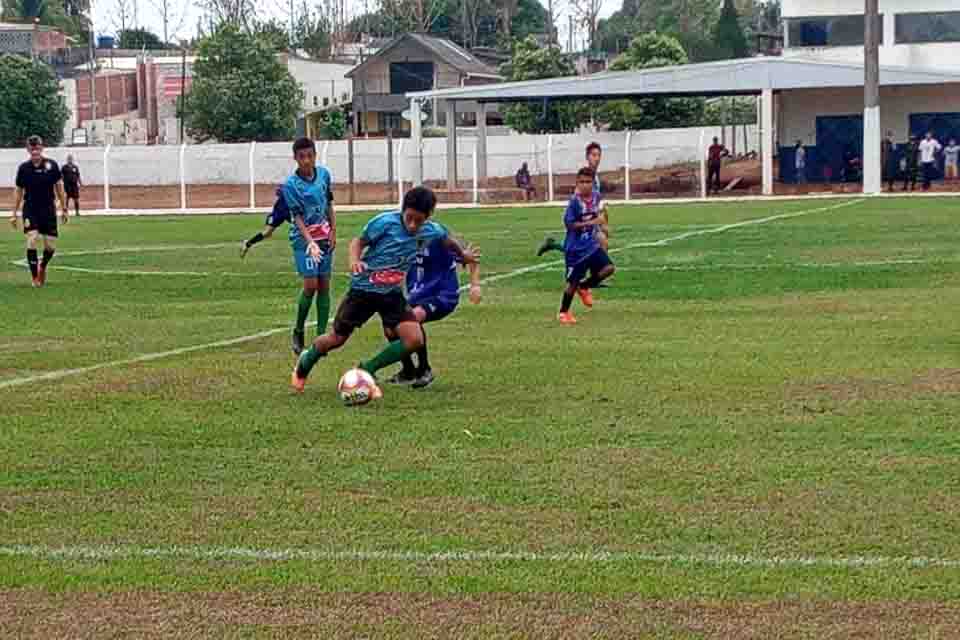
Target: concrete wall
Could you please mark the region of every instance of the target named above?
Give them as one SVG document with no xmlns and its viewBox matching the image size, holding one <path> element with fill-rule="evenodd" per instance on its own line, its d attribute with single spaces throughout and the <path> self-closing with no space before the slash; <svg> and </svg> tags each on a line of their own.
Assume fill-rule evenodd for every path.
<svg viewBox="0 0 960 640">
<path fill-rule="evenodd" d="M 797 140 L 802 140 L 805 145 L 816 145 L 816 117 L 831 115 L 863 115 L 863 91 L 859 89 L 832 89 L 828 90 L 802 90 L 786 92 L 778 95 L 778 144 L 782 146 L 792 145 Z M 892 130 L 898 141 L 906 140 L 909 135 L 909 115 L 915 113 L 960 112 L 960 84 L 954 85 L 915 87 L 884 87 L 881 92 L 881 127 L 883 131 Z"/>
<path fill-rule="evenodd" d="M 352 82 L 344 76 L 352 67 L 348 65 L 311 61 L 293 57 L 287 59 L 288 69 L 295 79 L 302 85 L 305 95 L 304 102 L 302 106 L 305 112 L 324 107 L 324 98 L 331 104 L 341 104 L 349 101 L 352 94 Z"/>
<path fill-rule="evenodd" d="M 884 28 L 883 43 L 880 49 L 880 60 L 882 65 L 894 66 L 960 69 L 960 43 L 900 44 L 895 44 L 896 15 L 906 13 L 943 12 L 960 11 L 960 3 L 956 0 L 880 0 L 880 11 L 883 15 Z M 817 16 L 862 15 L 864 11 L 864 0 L 783 0 L 783 18 Z M 863 47 L 793 47 L 788 39 L 783 55 L 787 57 L 800 57 L 839 62 L 863 62 L 864 54 Z"/>
<path fill-rule="evenodd" d="M 153 146 L 113 146 L 109 155 L 110 185 L 115 186 L 179 185 L 181 169 L 179 146 L 157 145 Z M 190 145 L 185 148 L 184 170 L 188 184 L 247 185 L 251 179 L 249 168 L 251 144 L 231 145 Z M 632 169 L 646 169 L 699 161 L 701 129 L 674 129 L 631 133 L 629 151 Z M 509 135 L 488 137 L 489 177 L 512 177 L 523 162 L 527 162 L 532 173 L 543 176 L 548 170 L 548 135 Z M 624 166 L 627 153 L 627 136 L 624 132 L 552 136 L 552 163 L 554 173 L 572 173 L 583 165 L 586 144 L 596 140 L 604 147 L 603 170 L 617 170 Z M 293 171 L 291 142 L 260 143 L 253 146 L 254 178 L 258 184 L 279 184 Z M 359 183 L 382 183 L 388 180 L 386 141 L 381 139 L 354 141 L 355 181 Z M 75 155 L 88 185 L 103 184 L 103 147 L 48 149 L 49 156 L 61 162 L 69 152 Z M 432 138 L 423 140 L 423 162 L 425 180 L 446 180 L 446 138 Z M 338 183 L 349 182 L 347 141 L 321 142 L 317 148 Z M 16 167 L 27 157 L 24 150 L 3 148 L 0 152 L 0 188 L 13 186 Z M 475 138 L 464 136 L 458 139 L 458 177 L 468 183 L 472 180 Z M 418 158 L 410 140 L 395 140 L 395 155 L 400 149 L 399 172 L 409 181 Z M 748 130 L 751 150 L 757 151 L 757 130 L 752 125 Z M 720 128 L 706 128 L 706 140 L 720 135 Z M 738 142 L 738 151 L 743 151 L 742 143 Z"/>
</svg>

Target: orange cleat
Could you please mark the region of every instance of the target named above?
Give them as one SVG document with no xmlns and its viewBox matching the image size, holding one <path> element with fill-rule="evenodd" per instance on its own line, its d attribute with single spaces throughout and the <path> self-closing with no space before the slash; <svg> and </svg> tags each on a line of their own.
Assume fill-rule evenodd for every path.
<svg viewBox="0 0 960 640">
<path fill-rule="evenodd" d="M 297 366 L 295 366 L 292 372 L 291 377 L 291 386 L 296 393 L 303 394 L 306 382 L 306 378 L 302 378 L 298 376 L 297 370 Z"/>
<path fill-rule="evenodd" d="M 592 308 L 594 304 L 592 293 L 591 289 L 578 288 L 577 292 L 584 306 L 588 308 Z"/>
<path fill-rule="evenodd" d="M 379 386 L 375 384 L 370 388 L 371 396 L 371 401 L 375 401 L 379 400 L 383 398 L 383 394 L 382 390 Z"/>
<path fill-rule="evenodd" d="M 566 325 L 574 325 L 578 322 L 571 312 L 561 312 L 558 316 L 559 324 Z"/>
</svg>

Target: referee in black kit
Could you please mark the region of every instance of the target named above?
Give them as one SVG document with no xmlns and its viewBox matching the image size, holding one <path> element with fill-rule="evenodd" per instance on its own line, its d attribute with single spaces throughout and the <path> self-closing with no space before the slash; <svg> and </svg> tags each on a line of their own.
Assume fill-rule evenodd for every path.
<svg viewBox="0 0 960 640">
<path fill-rule="evenodd" d="M 19 166 L 16 178 L 16 190 L 15 203 L 10 221 L 14 229 L 18 228 L 18 213 L 23 203 L 23 228 L 27 238 L 26 255 L 34 287 L 42 287 L 46 280 L 46 269 L 54 255 L 58 233 L 55 199 L 59 202 L 63 215 L 62 220 L 65 225 L 69 221 L 60 167 L 54 160 L 45 157 L 42 139 L 38 136 L 30 136 L 27 141 L 27 149 L 31 159 Z M 38 261 L 37 244 L 42 235 L 44 248 L 42 258 Z"/>
</svg>

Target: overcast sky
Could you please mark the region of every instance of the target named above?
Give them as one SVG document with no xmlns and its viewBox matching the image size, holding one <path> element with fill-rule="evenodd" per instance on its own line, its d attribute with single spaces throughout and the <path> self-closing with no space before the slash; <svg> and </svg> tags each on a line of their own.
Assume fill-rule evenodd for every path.
<svg viewBox="0 0 960 640">
<path fill-rule="evenodd" d="M 179 24 L 180 29 L 171 34 L 171 40 L 192 37 L 195 33 L 200 10 L 194 5 L 194 0 L 93 0 L 95 27 L 98 34 L 114 34 L 118 29 L 118 22 L 115 18 L 119 4 L 135 5 L 139 24 L 162 37 L 163 29 L 163 22 L 159 5 L 166 1 L 177 18 L 172 21 L 171 32 Z M 264 18 L 275 18 L 285 21 L 289 20 L 289 0 L 257 0 L 259 14 Z M 554 4 L 562 7 L 557 24 L 561 43 L 566 49 L 569 11 L 562 0 L 556 0 Z M 622 0 L 601 0 L 602 4 L 601 17 L 608 16 L 619 8 Z M 362 12 L 363 2 L 356 0 L 348 0 L 348 14 L 355 15 Z M 297 4 L 302 6 L 303 0 L 297 0 Z"/>
</svg>

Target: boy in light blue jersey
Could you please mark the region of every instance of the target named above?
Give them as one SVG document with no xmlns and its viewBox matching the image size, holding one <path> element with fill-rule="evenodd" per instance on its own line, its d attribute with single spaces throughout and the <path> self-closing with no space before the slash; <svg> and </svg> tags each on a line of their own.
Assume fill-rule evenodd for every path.
<svg viewBox="0 0 960 640">
<path fill-rule="evenodd" d="M 443 241 L 438 239 L 419 248 L 416 255 L 416 264 L 407 272 L 406 281 L 408 302 L 423 332 L 424 344 L 416 351 L 417 361 L 415 366 L 411 354 L 402 358 L 403 369 L 388 381 L 393 384 L 411 385 L 415 388 L 424 388 L 435 380 L 429 364 L 425 324 L 444 319 L 456 310 L 460 299 L 460 285 L 457 269 L 462 263 L 457 254 L 445 247 Z M 478 263 L 466 265 L 470 278 L 469 295 L 472 303 L 477 304 L 481 301 L 480 273 Z M 481 256 L 474 246 L 466 246 L 475 257 Z"/>
<path fill-rule="evenodd" d="M 354 332 L 376 314 L 380 315 L 385 334 L 390 341 L 386 348 L 370 360 L 359 363 L 359 367 L 372 374 L 414 352 L 423 345 L 423 332 L 404 295 L 403 288 L 407 273 L 414 261 L 418 247 L 438 240 L 466 264 L 477 263 L 477 256 L 454 241 L 443 226 L 429 220 L 436 206 L 436 198 L 432 191 L 424 187 L 416 187 L 405 194 L 402 211 L 384 212 L 369 221 L 358 238 L 352 240 L 350 246 L 351 283 L 349 291 L 339 306 L 332 330 L 317 338 L 311 347 L 301 355 L 291 377 L 291 384 L 298 393 L 303 391 L 309 373 L 319 360 L 330 352 L 343 346 Z M 375 398 L 382 394 L 378 388 L 373 393 Z"/>
<path fill-rule="evenodd" d="M 298 357 L 304 349 L 305 337 L 305 324 L 315 296 L 317 300 L 317 332 L 320 336 L 326 331 L 330 308 L 330 294 L 329 290 L 334 250 L 336 245 L 336 221 L 333 203 L 332 178 L 327 168 L 316 166 L 316 150 L 313 141 L 308 138 L 300 138 L 293 144 L 293 151 L 298 167 L 295 173 L 289 177 L 281 189 L 282 196 L 288 208 L 291 222 L 289 238 L 297 271 L 303 279 L 303 288 L 298 299 L 296 322 L 292 335 L 292 349 Z"/>
</svg>

